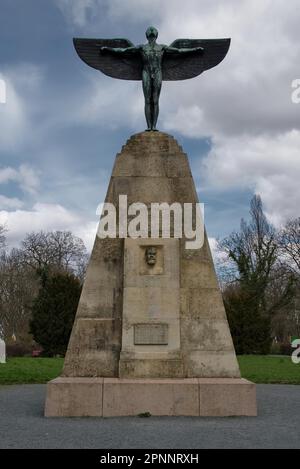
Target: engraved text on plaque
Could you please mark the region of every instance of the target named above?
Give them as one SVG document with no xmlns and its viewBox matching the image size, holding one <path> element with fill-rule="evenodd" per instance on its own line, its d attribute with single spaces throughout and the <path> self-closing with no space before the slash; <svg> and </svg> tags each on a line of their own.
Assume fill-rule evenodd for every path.
<svg viewBox="0 0 300 469">
<path fill-rule="evenodd" d="M 134 345 L 168 345 L 168 324 L 162 324 L 164 323 L 156 324 L 146 324 L 134 324 Z"/>
</svg>

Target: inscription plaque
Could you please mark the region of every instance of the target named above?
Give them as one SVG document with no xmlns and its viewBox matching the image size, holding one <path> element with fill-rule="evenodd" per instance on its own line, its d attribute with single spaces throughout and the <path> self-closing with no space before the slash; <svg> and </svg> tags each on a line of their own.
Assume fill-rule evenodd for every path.
<svg viewBox="0 0 300 469">
<path fill-rule="evenodd" d="M 168 324 L 134 324 L 134 345 L 168 345 Z"/>
</svg>

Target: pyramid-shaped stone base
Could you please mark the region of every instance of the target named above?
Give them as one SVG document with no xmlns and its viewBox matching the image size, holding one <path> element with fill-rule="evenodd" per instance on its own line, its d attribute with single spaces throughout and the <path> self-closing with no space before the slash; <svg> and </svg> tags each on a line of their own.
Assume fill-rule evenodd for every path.
<svg viewBox="0 0 300 469">
<path fill-rule="evenodd" d="M 255 388 L 253 384 L 241 379 L 237 361 L 206 235 L 201 249 L 186 249 L 186 239 L 165 238 L 113 239 L 96 237 L 66 356 L 62 377 L 48 383 L 46 416 L 81 415 L 135 415 L 141 412 L 149 412 L 155 415 L 256 415 Z M 119 196 L 126 195 L 128 205 L 141 201 L 149 207 L 151 203 L 188 203 L 197 204 L 198 200 L 187 157 L 173 137 L 160 132 L 144 132 L 131 137 L 116 158 L 106 200 L 119 209 Z M 156 256 L 155 265 L 148 265 L 144 258 L 149 247 L 155 247 Z"/>
</svg>

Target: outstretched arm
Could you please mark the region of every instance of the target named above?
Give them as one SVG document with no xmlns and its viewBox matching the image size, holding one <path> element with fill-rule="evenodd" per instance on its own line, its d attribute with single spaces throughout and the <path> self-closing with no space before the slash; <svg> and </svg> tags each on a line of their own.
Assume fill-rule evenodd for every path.
<svg viewBox="0 0 300 469">
<path fill-rule="evenodd" d="M 138 48 L 134 46 L 132 47 L 120 48 L 116 48 L 103 46 L 103 47 L 99 48 L 102 53 L 109 52 L 116 54 L 121 54 L 119 55 L 130 53 L 136 53 L 138 50 Z"/>
<path fill-rule="evenodd" d="M 169 53 L 183 54 L 188 53 L 200 51 L 203 53 L 204 52 L 204 48 L 203 47 L 187 48 L 179 48 L 168 46 L 165 49 L 166 52 Z"/>
</svg>

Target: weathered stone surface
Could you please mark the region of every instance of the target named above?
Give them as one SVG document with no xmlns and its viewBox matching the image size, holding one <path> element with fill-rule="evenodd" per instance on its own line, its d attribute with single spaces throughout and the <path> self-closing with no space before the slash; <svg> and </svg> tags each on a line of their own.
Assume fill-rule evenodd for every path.
<svg viewBox="0 0 300 469">
<path fill-rule="evenodd" d="M 238 369 L 217 280 L 206 235 L 202 249 L 190 250 L 185 248 L 185 239 L 139 239 L 96 239 L 92 253 L 65 362 L 63 374 L 67 376 L 116 376 L 121 375 L 149 377 L 160 376 L 189 376 L 238 376 Z M 198 200 L 187 157 L 173 137 L 163 133 L 144 132 L 131 137 L 116 158 L 107 194 L 106 201 L 112 202 L 118 207 L 118 195 L 127 195 L 128 203 L 140 201 L 150 206 L 151 202 L 183 203 L 188 202 L 195 204 Z M 147 323 L 168 323 L 168 345 L 138 345 L 134 343 L 134 324 Z M 150 269 L 144 261 L 144 249 L 154 243 L 157 248 L 157 264 Z M 218 363 L 214 363 L 214 354 L 218 354 Z M 159 370 L 153 369 L 157 361 Z M 119 365 L 120 357 L 124 364 Z"/>
<path fill-rule="evenodd" d="M 119 155 L 117 158 L 117 164 L 114 169 L 113 176 L 116 177 L 160 177 L 174 178 L 179 177 L 190 177 L 191 175 L 187 162 L 187 156 L 182 153 L 178 154 L 178 150 L 174 150 L 170 153 L 166 153 L 163 159 L 161 154 L 158 150 L 155 152 L 149 152 L 149 147 L 147 147 L 145 152 L 141 151 L 138 153 L 130 152 L 126 152 L 126 159 Z"/>
<path fill-rule="evenodd" d="M 240 380 L 240 374 L 206 234 L 201 249 L 186 250 L 185 239 L 101 239 L 96 237 L 65 361 L 62 380 L 51 382 L 48 387 L 47 414 L 69 415 L 102 415 L 102 408 L 99 404 L 100 394 L 103 398 L 104 406 L 103 415 L 130 415 L 148 411 L 155 415 L 254 415 L 255 399 L 255 387 Z M 119 195 L 127 195 L 129 204 L 133 202 L 144 202 L 149 209 L 151 202 L 184 203 L 189 202 L 195 204 L 198 200 L 187 157 L 172 136 L 159 132 L 144 132 L 131 137 L 116 158 L 105 202 L 113 202 L 118 209 Z M 136 341 L 134 331 L 137 324 L 150 325 L 166 324 L 166 335 L 161 344 Z M 146 247 L 156 246 L 156 264 L 150 267 L 145 260 Z M 85 386 L 92 395 L 90 406 L 79 410 Z M 103 382 L 89 380 L 105 378 Z M 235 404 L 234 399 L 240 399 L 240 404 Z M 234 378 L 230 383 L 224 380 L 228 378 Z M 145 408 L 147 402 L 151 408 Z"/>
<path fill-rule="evenodd" d="M 256 392 L 255 385 L 244 379 L 221 378 L 179 379 L 130 379 L 108 378 L 57 378 L 47 384 L 47 397 L 45 411 L 45 417 L 104 417 L 137 415 L 148 412 L 152 415 L 187 416 L 210 416 L 214 417 L 229 416 L 257 416 L 256 401 Z"/>
<path fill-rule="evenodd" d="M 124 288 L 128 287 L 139 288 L 157 287 L 162 288 L 178 288 L 180 271 L 179 264 L 179 239 L 163 239 L 126 239 L 124 253 Z M 153 268 L 151 273 L 148 269 L 144 260 L 144 253 L 143 248 L 147 246 L 155 246 L 161 249 L 163 257 L 159 272 L 156 265 Z"/>
<path fill-rule="evenodd" d="M 181 264 L 181 284 L 183 288 L 218 288 L 218 284 L 215 272 L 212 263 L 208 260 L 198 263 L 196 259 L 182 259 Z"/>
<path fill-rule="evenodd" d="M 183 237 L 180 241 L 180 255 L 181 259 L 189 260 L 193 260 L 199 263 L 206 261 L 207 262 L 212 262 L 212 258 L 208 241 L 207 236 L 205 230 L 204 231 L 204 241 L 203 246 L 199 249 L 186 249 L 186 238 Z"/>
<path fill-rule="evenodd" d="M 148 354 L 146 351 L 139 354 L 136 353 L 130 356 L 127 352 L 122 352 L 119 367 L 119 374 L 120 378 L 143 378 L 147 377 L 156 378 L 180 378 L 184 376 L 184 366 L 181 358 L 172 358 L 172 352 L 166 353 L 167 354 L 150 352 L 148 348 Z M 158 355 L 158 359 L 154 357 Z"/>
<path fill-rule="evenodd" d="M 240 373 L 234 350 L 228 351 L 206 351 L 196 350 L 188 348 L 187 350 L 183 350 L 184 360 L 186 371 L 186 377 L 202 377 L 231 378 L 240 378 Z"/>
<path fill-rule="evenodd" d="M 128 380 L 130 379 L 120 380 L 110 379 L 105 381 L 104 388 L 103 417 L 116 416 L 136 415 L 148 412 L 152 415 L 169 415 L 174 416 L 178 415 L 195 416 L 199 415 L 199 390 L 197 380 Z"/>
<path fill-rule="evenodd" d="M 198 322 L 201 319 L 226 319 L 226 316 L 223 303 L 222 296 L 219 289 L 215 288 L 203 288 L 181 288 L 181 316 L 183 319 L 188 318 L 197 318 Z"/>
<path fill-rule="evenodd" d="M 143 239 L 139 240 L 127 239 L 125 243 L 124 264 L 123 326 L 122 331 L 122 349 L 120 359 L 120 377 L 184 377 L 181 355 L 174 363 L 174 352 L 180 352 L 180 311 L 179 258 L 179 239 Z M 163 323 L 167 328 L 167 335 L 166 342 L 162 344 L 143 344 L 135 342 L 135 327 L 142 323 L 145 330 L 147 323 L 149 328 Z M 147 265 L 145 258 L 145 250 L 146 246 L 155 246 L 157 251 L 156 264 L 152 266 Z"/>
<path fill-rule="evenodd" d="M 118 376 L 118 366 L 120 351 L 120 343 L 121 323 L 120 319 L 94 318 L 78 318 L 75 322 L 64 365 L 63 376 L 95 377 L 100 376 Z"/>
<path fill-rule="evenodd" d="M 152 320 L 154 321 L 179 320 L 180 316 L 179 305 L 179 301 L 180 301 L 178 288 L 172 287 L 160 287 L 155 285 L 149 289 L 144 289 L 137 287 L 128 287 L 124 288 L 123 328 L 128 328 L 129 324 L 125 321 L 129 314 L 130 318 L 134 323 Z"/>
<path fill-rule="evenodd" d="M 103 378 L 80 378 L 57 378 L 51 381 L 47 385 L 47 395 L 45 409 L 45 417 L 77 417 L 92 416 L 101 417 L 103 414 L 102 410 L 103 390 Z"/>
<path fill-rule="evenodd" d="M 181 335 L 183 348 L 186 343 L 190 351 L 191 350 L 199 350 L 209 352 L 209 351 L 220 352 L 233 352 L 233 346 L 229 329 L 228 324 L 226 319 L 207 319 L 196 317 L 181 319 Z"/>
<path fill-rule="evenodd" d="M 225 380 L 213 379 L 199 379 L 200 407 L 200 416 L 220 417 L 229 416 L 257 416 L 256 393 L 256 385 L 244 379 L 229 379 Z"/>
<path fill-rule="evenodd" d="M 96 236 L 94 246 L 89 263 L 85 280 L 64 364 L 63 376 L 79 376 L 83 377 L 94 376 L 117 376 L 121 343 L 123 287 L 123 249 L 124 239 L 101 239 Z"/>
</svg>

